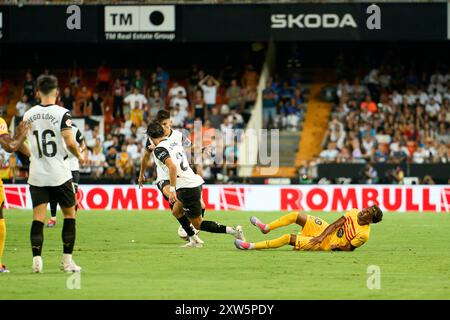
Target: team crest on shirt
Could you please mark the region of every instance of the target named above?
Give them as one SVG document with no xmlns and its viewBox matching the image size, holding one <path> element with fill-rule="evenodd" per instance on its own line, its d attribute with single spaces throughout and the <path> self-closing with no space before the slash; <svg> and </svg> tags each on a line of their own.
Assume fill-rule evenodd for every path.
<svg viewBox="0 0 450 320">
<path fill-rule="evenodd" d="M 322 225 L 322 223 L 321 219 L 317 218 L 316 217 L 315 222 L 317 225 Z"/>
<path fill-rule="evenodd" d="M 344 233 L 344 229 L 343 228 L 339 228 L 336 235 L 337 235 L 337 237 L 341 238 L 342 237 Z"/>
</svg>

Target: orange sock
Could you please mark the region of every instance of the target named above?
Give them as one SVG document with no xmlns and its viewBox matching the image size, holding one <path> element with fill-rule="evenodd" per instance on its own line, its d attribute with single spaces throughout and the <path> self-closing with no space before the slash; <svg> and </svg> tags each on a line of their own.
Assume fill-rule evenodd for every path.
<svg viewBox="0 0 450 320">
<path fill-rule="evenodd" d="M 278 228 L 292 224 L 296 222 L 298 216 L 298 212 L 294 211 L 279 218 L 279 219 L 272 222 L 268 224 L 269 228 L 269 230 L 273 230 Z"/>
<path fill-rule="evenodd" d="M 254 244 L 253 248 L 257 250 L 259 249 L 263 249 L 278 248 L 283 246 L 289 244 L 290 240 L 290 234 L 286 234 L 276 239 L 258 242 Z"/>
</svg>

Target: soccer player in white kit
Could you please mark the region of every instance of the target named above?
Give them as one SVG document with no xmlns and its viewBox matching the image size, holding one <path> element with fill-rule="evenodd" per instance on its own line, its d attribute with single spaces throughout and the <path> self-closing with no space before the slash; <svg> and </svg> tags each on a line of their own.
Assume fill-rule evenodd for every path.
<svg viewBox="0 0 450 320">
<path fill-rule="evenodd" d="M 58 93 L 58 83 L 57 78 L 51 75 L 41 75 L 37 80 L 38 93 L 41 99 L 41 103 L 33 107 L 25 113 L 24 118 L 31 126 L 27 136 L 31 155 L 28 181 L 33 205 L 33 219 L 30 236 L 33 257 L 32 272 L 41 273 L 43 269 L 43 261 L 41 255 L 43 243 L 43 230 L 46 217 L 47 205 L 51 200 L 56 199 L 61 207 L 64 217 L 62 232 L 63 252 L 60 269 L 66 272 L 80 272 L 81 268 L 73 261 L 72 256 L 76 235 L 75 220 L 76 216 L 75 207 L 76 201 L 71 171 L 66 160 L 69 152 L 73 153 L 80 163 L 84 163 L 72 130 L 72 121 L 70 112 L 66 109 L 55 104 Z"/>
<path fill-rule="evenodd" d="M 241 226 L 231 227 L 221 225 L 214 221 L 203 220 L 201 204 L 201 198 L 202 186 L 204 182 L 203 178 L 193 172 L 189 165 L 187 157 L 183 146 L 175 142 L 171 141 L 165 136 L 163 127 L 157 122 L 152 122 L 148 127 L 147 133 L 156 146 L 153 152 L 155 156 L 157 164 L 169 175 L 170 187 L 169 203 L 174 203 L 178 201 L 182 203 L 184 212 L 195 228 L 204 231 L 214 233 L 226 233 L 235 236 L 235 238 L 240 240 L 245 239 Z"/>
<path fill-rule="evenodd" d="M 80 164 L 77 158 L 69 151 L 67 161 L 72 174 L 72 181 L 74 185 L 75 189 L 75 196 L 78 191 L 78 186 L 80 178 Z M 72 124 L 72 130 L 81 152 L 84 159 L 87 159 L 87 155 L 88 151 L 83 135 L 79 129 L 75 124 Z M 51 218 L 47 221 L 47 227 L 50 228 L 55 226 L 57 221 L 56 215 L 57 211 L 57 202 L 54 198 L 50 203 Z M 79 205 L 75 204 L 75 210 L 77 211 Z"/>
<path fill-rule="evenodd" d="M 189 241 L 184 247 L 200 247 L 204 243 L 198 236 L 198 231 L 192 225 L 188 219 L 184 214 L 182 207 L 180 203 L 171 203 L 169 202 L 173 216 L 177 219 L 180 224 L 181 228 L 185 231 Z M 159 110 L 156 116 L 156 121 L 160 123 L 168 140 L 175 142 L 183 146 L 183 148 L 188 148 L 192 146 L 190 140 L 183 136 L 182 132 L 171 129 L 171 125 L 170 112 L 166 110 Z M 156 184 L 161 193 L 166 200 L 169 201 L 169 188 L 170 183 L 168 173 L 163 169 L 161 165 L 156 166 L 157 173 Z M 138 182 L 141 187 L 145 180 L 144 174 L 149 158 L 155 147 L 154 143 L 147 136 L 147 142 L 144 154 L 141 160 L 139 177 Z M 204 213 L 205 205 L 202 200 L 201 204 L 202 206 L 202 214 Z M 156 163 L 157 165 L 156 159 L 153 154 Z"/>
</svg>

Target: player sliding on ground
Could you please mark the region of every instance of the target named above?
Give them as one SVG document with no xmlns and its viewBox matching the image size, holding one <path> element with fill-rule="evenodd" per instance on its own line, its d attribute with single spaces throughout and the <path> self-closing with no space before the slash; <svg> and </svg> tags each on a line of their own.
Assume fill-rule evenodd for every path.
<svg viewBox="0 0 450 320">
<path fill-rule="evenodd" d="M 204 182 L 203 178 L 193 172 L 189 165 L 185 151 L 182 145 L 176 142 L 170 140 L 165 136 L 163 127 L 157 121 L 149 125 L 147 131 L 148 135 L 156 146 L 153 152 L 155 156 L 157 166 L 160 166 L 168 174 L 170 183 L 169 192 L 169 203 L 181 202 L 185 214 L 196 229 L 213 233 L 225 233 L 233 235 L 240 240 L 245 240 L 241 226 L 231 227 L 221 225 L 214 221 L 207 221 L 202 219 L 201 193 Z"/>
<path fill-rule="evenodd" d="M 364 244 L 369 239 L 370 229 L 370 224 L 382 221 L 383 214 L 377 204 L 359 211 L 358 209 L 353 209 L 349 211 L 343 216 L 333 223 L 329 224 L 320 218 L 298 212 L 294 212 L 287 214 L 267 225 L 254 216 L 250 218 L 250 222 L 258 228 L 262 233 L 266 234 L 275 229 L 296 223 L 302 227 L 301 234 L 297 235 L 291 234 L 286 234 L 276 239 L 252 243 L 246 242 L 236 239 L 235 244 L 238 249 L 247 250 L 255 250 L 277 248 L 287 245 L 294 246 L 294 250 L 311 251 L 352 251 Z"/>
<path fill-rule="evenodd" d="M 159 165 L 153 152 L 155 145 L 148 136 L 145 152 L 142 157 L 141 161 L 139 178 L 138 180 L 139 186 L 143 186 L 145 179 L 145 169 L 147 168 L 150 155 L 153 154 L 156 165 L 156 169 L 157 175 L 156 180 L 156 184 L 161 193 L 166 200 L 169 201 L 170 188 L 170 184 L 168 172 L 163 169 L 163 165 Z M 198 236 L 198 230 L 195 229 L 185 215 L 184 216 L 183 208 L 180 202 L 171 203 L 169 202 L 172 214 L 178 221 L 188 237 L 189 241 L 184 247 L 189 247 L 200 246 L 204 243 Z M 177 143 L 183 146 L 183 148 L 191 148 L 191 142 L 187 137 L 183 136 L 182 132 L 171 128 L 172 124 L 169 111 L 165 110 L 159 110 L 156 116 L 156 121 L 164 128 L 164 135 L 167 140 Z M 203 201 L 201 201 L 202 209 L 202 216 L 205 210 L 205 205 Z"/>
</svg>

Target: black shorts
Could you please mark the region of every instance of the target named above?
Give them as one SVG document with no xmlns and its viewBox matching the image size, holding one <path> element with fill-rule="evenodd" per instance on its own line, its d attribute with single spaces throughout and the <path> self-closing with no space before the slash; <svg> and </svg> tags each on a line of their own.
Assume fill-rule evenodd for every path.
<svg viewBox="0 0 450 320">
<path fill-rule="evenodd" d="M 163 190 L 165 186 L 170 185 L 170 181 L 168 180 L 161 180 L 157 182 L 157 186 L 163 196 L 164 199 L 168 202 L 169 202 L 170 208 L 173 209 L 173 204 L 171 204 L 168 197 L 164 194 Z"/>
<path fill-rule="evenodd" d="M 76 194 L 78 192 L 78 188 L 80 177 L 80 172 L 78 171 L 71 171 L 72 173 L 72 181 L 74 185 L 75 191 Z"/>
<path fill-rule="evenodd" d="M 202 186 L 191 188 L 181 188 L 177 190 L 177 197 L 179 201 L 183 204 L 183 208 L 185 215 L 189 218 L 194 218 L 202 216 L 201 198 L 202 192 Z"/>
<path fill-rule="evenodd" d="M 30 192 L 32 200 L 33 208 L 37 207 L 37 206 L 42 204 L 51 202 L 53 200 L 59 204 L 61 208 L 69 208 L 75 206 L 76 203 L 75 190 L 72 180 L 69 180 L 63 184 L 59 186 L 42 187 L 34 186 L 30 185 Z"/>
</svg>

